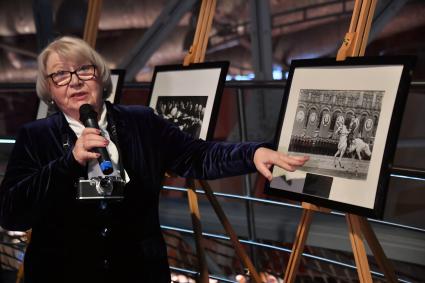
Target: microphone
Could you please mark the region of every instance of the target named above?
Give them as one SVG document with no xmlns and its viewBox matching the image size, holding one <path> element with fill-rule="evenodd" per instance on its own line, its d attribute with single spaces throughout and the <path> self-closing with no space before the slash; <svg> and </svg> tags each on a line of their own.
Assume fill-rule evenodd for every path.
<svg viewBox="0 0 425 283">
<path fill-rule="evenodd" d="M 83 124 L 86 127 L 100 129 L 97 120 L 98 115 L 90 104 L 82 104 L 79 109 L 80 116 L 80 120 Z M 107 151 L 103 146 L 99 148 L 93 148 L 94 152 L 101 154 L 98 159 L 99 165 L 104 175 L 108 175 L 113 172 L 113 168 L 111 160 Z"/>
</svg>

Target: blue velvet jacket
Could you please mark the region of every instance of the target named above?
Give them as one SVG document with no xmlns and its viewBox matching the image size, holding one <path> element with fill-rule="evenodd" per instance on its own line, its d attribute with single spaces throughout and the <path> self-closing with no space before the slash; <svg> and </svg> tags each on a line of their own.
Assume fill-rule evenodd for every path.
<svg viewBox="0 0 425 283">
<path fill-rule="evenodd" d="M 167 259 L 166 245 L 161 234 L 158 212 L 159 191 L 165 171 L 171 170 L 181 176 L 201 179 L 210 179 L 253 172 L 255 168 L 252 160 L 255 150 L 262 144 L 252 143 L 229 144 L 194 140 L 174 126 L 155 115 L 150 108 L 138 106 L 121 106 L 108 104 L 108 126 L 113 119 L 116 126 L 118 142 L 121 149 L 121 161 L 131 180 L 125 187 L 124 199 L 118 202 L 82 201 L 76 199 L 76 184 L 79 178 L 87 175 L 86 168 L 77 163 L 71 152 L 77 138 L 61 113 L 27 124 L 21 129 L 9 161 L 6 173 L 0 188 L 0 225 L 6 229 L 23 231 L 32 228 L 32 238 L 25 255 L 25 282 L 156 282 L 170 282 L 170 274 Z M 70 148 L 64 147 L 64 136 L 69 140 Z"/>
</svg>

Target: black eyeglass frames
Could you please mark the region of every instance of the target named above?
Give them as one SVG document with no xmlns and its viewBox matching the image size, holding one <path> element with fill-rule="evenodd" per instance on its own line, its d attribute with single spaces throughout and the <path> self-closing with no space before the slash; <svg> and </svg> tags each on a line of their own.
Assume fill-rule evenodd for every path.
<svg viewBox="0 0 425 283">
<path fill-rule="evenodd" d="M 96 71 L 96 66 L 92 64 L 90 65 L 84 65 L 73 71 L 61 71 L 63 70 L 48 75 L 47 77 L 50 77 L 55 85 L 59 86 L 63 86 L 67 85 L 71 82 L 72 78 L 72 75 L 75 74 L 79 80 L 85 81 L 93 79 L 95 75 Z"/>
</svg>

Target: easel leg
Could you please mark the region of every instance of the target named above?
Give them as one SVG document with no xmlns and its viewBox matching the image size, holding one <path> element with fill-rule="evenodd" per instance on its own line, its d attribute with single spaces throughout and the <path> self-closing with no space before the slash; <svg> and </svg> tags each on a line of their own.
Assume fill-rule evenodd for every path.
<svg viewBox="0 0 425 283">
<path fill-rule="evenodd" d="M 284 283 L 293 283 L 295 280 L 299 265 L 302 253 L 303 252 L 308 233 L 311 223 L 312 218 L 314 211 L 309 209 L 303 209 L 303 211 L 300 223 L 298 227 L 295 240 L 288 264 L 285 272 L 284 279 Z"/>
<path fill-rule="evenodd" d="M 85 23 L 84 32 L 83 38 L 90 46 L 94 48 L 96 44 L 96 41 L 98 32 L 98 28 L 101 10 L 103 0 L 90 0 L 88 4 L 88 9 Z"/>
<path fill-rule="evenodd" d="M 229 236 L 235 250 L 237 254 L 243 263 L 245 267 L 249 270 L 252 281 L 256 283 L 260 283 L 262 282 L 258 273 L 239 241 L 237 235 L 233 229 L 225 214 L 213 193 L 211 188 L 206 181 L 200 180 L 200 183 L 205 192 L 207 197 L 215 211 L 221 223 Z"/>
<path fill-rule="evenodd" d="M 373 253 L 378 264 L 380 268 L 383 272 L 387 281 L 393 283 L 398 282 L 394 269 L 391 263 L 386 256 L 378 240 L 369 223 L 366 218 L 357 216 L 363 234 L 370 248 Z"/>
<path fill-rule="evenodd" d="M 195 236 L 197 255 L 199 266 L 200 275 L 199 282 L 202 283 L 209 283 L 209 275 L 205 257 L 205 252 L 203 243 L 201 222 L 197 196 L 195 191 L 194 180 L 188 178 L 187 182 L 188 192 L 188 198 L 189 206 L 191 214 L 192 222 Z"/>
<path fill-rule="evenodd" d="M 361 233 L 360 223 L 356 215 L 346 214 L 347 225 L 349 229 L 349 235 L 356 264 L 357 268 L 358 275 L 360 282 L 368 282 L 372 283 L 372 280 L 369 266 L 366 252 Z"/>
<path fill-rule="evenodd" d="M 18 271 L 16 276 L 16 280 L 15 283 L 22 283 L 24 278 L 24 266 L 22 262 L 19 266 Z"/>
</svg>

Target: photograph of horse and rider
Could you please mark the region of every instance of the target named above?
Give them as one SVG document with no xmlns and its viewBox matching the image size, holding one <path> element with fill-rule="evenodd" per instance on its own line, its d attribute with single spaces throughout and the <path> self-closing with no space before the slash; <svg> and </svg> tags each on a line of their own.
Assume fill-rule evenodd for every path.
<svg viewBox="0 0 425 283">
<path fill-rule="evenodd" d="M 310 160 L 300 169 L 307 172 L 337 177 L 362 180 L 367 179 L 370 161 L 373 153 L 374 140 L 379 119 L 384 91 L 376 90 L 333 90 L 311 89 L 300 89 L 296 113 L 289 146 L 289 152 L 294 154 L 299 153 L 310 155 Z"/>
</svg>

